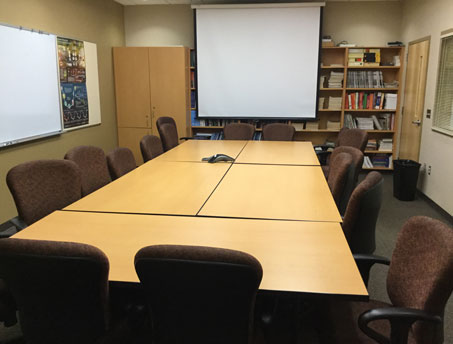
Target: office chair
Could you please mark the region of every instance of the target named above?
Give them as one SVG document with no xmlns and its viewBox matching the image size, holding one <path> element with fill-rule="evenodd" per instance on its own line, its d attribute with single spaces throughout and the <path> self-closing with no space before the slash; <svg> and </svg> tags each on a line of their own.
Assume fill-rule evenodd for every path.
<svg viewBox="0 0 453 344">
<path fill-rule="evenodd" d="M 80 199 L 82 187 L 81 180 L 81 172 L 78 166 L 74 162 L 66 160 L 38 160 L 24 163 L 23 163 L 12 168 L 7 174 L 6 181 L 15 202 L 19 219 L 23 221 L 26 225 L 30 225 L 40 219 L 54 211 L 61 209 Z"/>
<path fill-rule="evenodd" d="M 366 177 L 354 190 L 349 200 L 343 220 L 342 227 L 346 238 L 349 244 L 352 253 L 357 253 L 372 254 L 375 250 L 376 246 L 375 241 L 375 228 L 382 201 L 383 187 L 383 176 L 379 173 L 374 171 L 369 173 Z"/>
<path fill-rule="evenodd" d="M 111 178 L 108 170 L 106 157 L 104 151 L 100 148 L 92 146 L 77 146 L 68 151 L 64 157 L 64 159 L 73 161 L 79 166 L 82 178 L 82 195 L 85 196 L 93 192 L 111 182 Z"/>
<path fill-rule="evenodd" d="M 404 224 L 398 236 L 391 262 L 387 259 L 382 257 L 366 255 L 355 255 L 356 261 L 366 283 L 368 282 L 369 270 L 376 263 L 390 265 L 387 276 L 387 291 L 391 304 L 375 300 L 368 302 L 357 302 L 339 301 L 330 303 L 328 310 L 327 327 L 323 328 L 321 334 L 324 343 L 393 343 L 397 344 L 418 343 L 438 344 L 443 342 L 443 317 L 445 305 L 453 290 L 453 230 L 441 222 L 424 216 L 418 216 L 410 219 Z"/>
<path fill-rule="evenodd" d="M 173 118 L 169 117 L 159 117 L 156 122 L 157 127 L 162 143 L 163 148 L 165 152 L 175 147 L 179 144 L 178 134 L 177 130 L 176 123 Z"/>
<path fill-rule="evenodd" d="M 255 131 L 255 127 L 253 125 L 245 123 L 229 123 L 231 124 L 226 124 L 224 127 L 224 139 L 227 140 L 252 140 Z"/>
<path fill-rule="evenodd" d="M 152 323 L 154 343 L 183 343 L 212 344 L 251 343 L 251 331 L 255 298 L 262 276 L 262 269 L 260 264 L 254 257 L 242 252 L 218 248 L 194 246 L 159 245 L 145 247 L 138 251 L 135 257 L 136 270 L 147 297 Z"/>
<path fill-rule="evenodd" d="M 295 129 L 292 125 L 281 123 L 272 123 L 264 126 L 263 129 L 263 140 L 268 141 L 292 141 L 295 133 Z"/>
<path fill-rule="evenodd" d="M 109 263 L 107 258 L 101 250 L 89 245 L 65 242 L 57 242 L 8 238 L 0 240 L 0 275 L 6 282 L 15 300 L 17 305 L 21 328 L 27 343 L 49 344 L 66 343 L 94 343 L 105 335 L 107 327 L 108 287 L 108 279 Z"/>
<path fill-rule="evenodd" d="M 363 153 L 364 153 L 368 140 L 368 135 L 367 131 L 361 129 L 355 128 L 351 129 L 344 127 L 340 131 L 337 139 L 335 143 L 335 147 L 347 146 L 352 147 L 358 149 Z M 322 166 L 330 163 L 329 162 L 331 151 L 327 151 L 328 147 L 324 145 L 320 145 L 322 150 L 316 152 Z"/>
<path fill-rule="evenodd" d="M 136 164 L 134 156 L 131 150 L 127 148 L 123 147 L 119 147 L 111 151 L 107 156 L 107 162 L 110 173 L 112 180 L 114 180 L 126 174 L 136 168 Z"/>
<path fill-rule="evenodd" d="M 329 174 L 327 180 L 330 189 L 333 197 L 338 208 L 339 208 L 340 202 L 343 196 L 345 189 L 345 185 L 349 174 L 353 164 L 353 161 L 351 155 L 347 153 L 338 153 L 335 157 L 331 162 L 331 166 L 329 170 Z"/>
<path fill-rule="evenodd" d="M 160 155 L 164 152 L 163 151 L 162 143 L 159 137 L 152 135 L 146 135 L 141 139 L 140 144 L 140 148 L 144 162 L 151 160 Z"/>
<path fill-rule="evenodd" d="M 357 184 L 358 177 L 362 169 L 363 162 L 364 158 L 364 154 L 359 150 L 353 147 L 349 146 L 339 146 L 333 150 L 329 160 L 331 161 L 334 160 L 337 155 L 341 153 L 347 153 L 351 155 L 352 159 L 352 163 L 351 167 L 348 171 L 348 175 L 345 181 L 344 187 L 343 191 L 342 196 L 339 202 L 339 212 L 343 215 L 346 209 L 350 196 Z M 328 165 L 321 166 L 324 174 L 327 180 L 329 174 L 330 164 Z"/>
</svg>

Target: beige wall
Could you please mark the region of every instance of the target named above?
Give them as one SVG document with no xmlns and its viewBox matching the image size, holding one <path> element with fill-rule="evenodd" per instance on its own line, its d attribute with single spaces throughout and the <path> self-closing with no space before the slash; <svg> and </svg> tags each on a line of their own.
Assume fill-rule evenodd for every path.
<svg viewBox="0 0 453 344">
<path fill-rule="evenodd" d="M 357 2 L 327 2 L 324 12 L 323 33 L 331 35 L 337 43 L 343 40 L 360 45 L 386 45 L 387 42 L 401 39 L 401 3 L 397 1 L 393 2 L 372 1 L 363 3 Z M 154 6 L 125 6 L 125 22 L 126 46 L 152 46 L 175 45 L 194 46 L 193 21 L 192 11 L 189 5 L 158 5 Z"/>
<path fill-rule="evenodd" d="M 154 5 L 150 6 L 125 6 L 125 20 L 126 46 L 157 46 L 180 45 L 186 46 L 192 48 L 194 47 L 194 26 L 192 10 L 189 5 Z"/>
<path fill-rule="evenodd" d="M 67 150 L 77 145 L 96 145 L 108 151 L 117 146 L 115 105 L 112 60 L 112 46 L 120 46 L 124 45 L 123 7 L 111 0 L 0 0 L 0 22 L 30 28 L 38 29 L 64 36 L 97 43 L 102 125 L 78 130 L 55 137 L 27 143 L 12 147 L 0 149 L 0 223 L 17 215 L 16 210 L 5 181 L 7 171 L 12 167 L 23 162 L 36 159 L 62 158 Z"/>
<path fill-rule="evenodd" d="M 335 43 L 345 40 L 350 43 L 354 43 L 360 46 L 386 46 L 387 42 L 392 41 L 401 40 L 401 3 L 398 1 L 368 1 L 364 2 L 327 2 L 324 10 L 323 35 L 331 35 Z"/>
<path fill-rule="evenodd" d="M 430 52 L 427 76 L 427 84 L 425 98 L 425 115 L 427 109 L 433 109 L 434 105 L 441 32 L 445 30 L 453 28 L 453 0 L 406 0 L 403 2 L 402 35 L 403 39 L 406 44 L 417 39 L 427 36 L 431 36 Z M 453 173 L 453 137 L 432 131 L 432 119 L 427 119 L 426 114 L 423 123 L 420 157 L 420 163 L 433 166 L 431 175 L 427 175 L 425 171 L 421 172 L 419 187 L 424 193 L 449 213 L 453 215 L 453 181 L 451 177 Z"/>
</svg>

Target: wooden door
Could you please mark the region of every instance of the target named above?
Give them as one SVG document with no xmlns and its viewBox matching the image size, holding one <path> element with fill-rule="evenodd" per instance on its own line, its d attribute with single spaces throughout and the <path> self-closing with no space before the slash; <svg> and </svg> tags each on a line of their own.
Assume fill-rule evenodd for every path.
<svg viewBox="0 0 453 344">
<path fill-rule="evenodd" d="M 158 118 L 164 116 L 172 117 L 175 119 L 179 136 L 182 137 L 188 135 L 188 120 L 190 117 L 190 110 L 188 101 L 189 93 L 189 65 L 187 48 L 181 47 L 153 47 L 149 49 L 149 77 L 151 88 L 151 118 L 153 125 L 152 130 L 154 135 L 158 135 L 155 127 L 155 123 Z"/>
<path fill-rule="evenodd" d="M 145 135 L 149 135 L 151 133 L 151 129 L 145 128 L 118 128 L 118 143 L 119 147 L 127 147 L 133 152 L 136 163 L 139 165 L 143 164 L 143 159 L 140 148 L 140 141 Z"/>
<path fill-rule="evenodd" d="M 148 48 L 132 47 L 121 47 L 113 49 L 115 80 L 115 85 L 117 112 L 117 123 L 119 128 L 151 128 L 152 124 L 150 114 L 151 114 L 150 95 L 149 73 Z"/>
<path fill-rule="evenodd" d="M 415 161 L 419 160 L 420 144 L 423 120 L 424 104 L 425 92 L 430 40 L 427 38 L 425 39 L 416 41 L 413 43 L 409 43 L 408 58 L 404 96 L 400 142 L 399 159 L 410 159 Z"/>
</svg>

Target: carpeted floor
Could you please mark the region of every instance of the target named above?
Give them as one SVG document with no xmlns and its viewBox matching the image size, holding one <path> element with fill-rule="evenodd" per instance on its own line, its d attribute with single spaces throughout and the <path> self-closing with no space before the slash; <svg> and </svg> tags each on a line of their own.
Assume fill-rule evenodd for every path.
<svg viewBox="0 0 453 344">
<path fill-rule="evenodd" d="M 417 196 L 416 200 L 411 202 L 402 202 L 393 197 L 393 190 L 392 175 L 388 173 L 385 177 L 383 202 L 378 222 L 376 235 L 377 245 L 376 254 L 391 258 L 397 235 L 404 222 L 409 218 L 416 215 L 423 215 L 438 219 L 453 227 L 450 217 L 446 216 L 423 197 Z M 304 299 L 299 299 L 299 307 L 294 308 L 294 299 L 283 297 L 280 301 L 278 321 L 270 343 L 306 343 L 313 344 L 317 343 L 316 335 L 311 327 L 309 315 L 298 312 L 304 305 Z M 369 286 L 369 291 L 371 298 L 388 301 L 386 290 L 386 281 L 387 267 L 376 266 L 372 271 Z M 0 327 L 0 344 L 19 344 L 24 342 L 21 338 L 20 327 L 16 326 L 9 328 Z M 449 299 L 445 313 L 445 343 L 453 343 L 453 299 Z M 295 330 L 295 326 L 298 322 L 304 325 Z M 297 314 L 297 321 L 293 318 Z"/>
</svg>

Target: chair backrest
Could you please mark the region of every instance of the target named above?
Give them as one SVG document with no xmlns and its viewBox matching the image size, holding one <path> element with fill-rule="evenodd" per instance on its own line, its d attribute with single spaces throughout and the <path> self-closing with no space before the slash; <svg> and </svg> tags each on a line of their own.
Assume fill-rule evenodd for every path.
<svg viewBox="0 0 453 344">
<path fill-rule="evenodd" d="M 144 162 L 151 160 L 160 155 L 164 152 L 163 151 L 162 143 L 160 138 L 154 135 L 146 135 L 141 139 L 140 143 L 140 147 L 142 155 Z"/>
<path fill-rule="evenodd" d="M 6 181 L 15 202 L 19 217 L 28 225 L 29 225 L 54 211 L 65 207 L 81 198 L 81 172 L 77 165 L 72 161 L 58 160 L 38 160 L 27 162 L 14 167 L 7 174 Z"/>
<path fill-rule="evenodd" d="M 357 253 L 369 254 L 373 253 L 376 247 L 375 240 L 375 228 L 382 201 L 383 187 L 383 176 L 379 173 L 374 171 L 369 173 L 366 177 L 354 190 L 349 200 L 343 220 L 342 227 L 352 252 Z"/>
<path fill-rule="evenodd" d="M 335 158 L 330 160 L 329 171 L 328 175 L 327 180 L 329 186 L 333 197 L 338 207 L 344 190 L 344 188 L 349 171 L 353 164 L 351 154 L 343 152 L 336 155 Z"/>
<path fill-rule="evenodd" d="M 126 174 L 136 168 L 136 162 L 133 154 L 131 150 L 127 148 L 123 147 L 119 147 L 111 151 L 107 156 L 107 162 L 109 169 L 111 177 L 114 180 Z"/>
<path fill-rule="evenodd" d="M 227 140 L 252 140 L 255 131 L 255 127 L 253 125 L 245 123 L 229 123 L 231 124 L 226 124 L 224 127 L 224 139 Z"/>
<path fill-rule="evenodd" d="M 167 151 L 175 147 L 179 144 L 178 132 L 177 131 L 176 123 L 172 117 L 159 117 L 156 122 L 157 127 L 162 143 L 164 151 Z"/>
<path fill-rule="evenodd" d="M 22 331 L 27 342 L 32 343 L 93 343 L 102 336 L 106 329 L 108 297 L 108 278 L 109 262 L 103 252 L 93 246 L 66 242 L 58 242 L 18 239 L 1 239 L 0 244 L 0 275 L 6 282 L 16 302 Z"/>
<path fill-rule="evenodd" d="M 153 332 L 155 343 L 196 343 L 200 344 L 217 343 L 249 343 L 251 338 L 251 329 L 255 296 L 262 277 L 262 269 L 260 264 L 254 257 L 242 252 L 217 248 L 190 246 L 161 245 L 145 247 L 138 251 L 135 258 L 135 267 L 140 280 L 146 292 L 153 325 Z"/>
<path fill-rule="evenodd" d="M 339 202 L 339 210 L 340 214 L 344 214 L 349 201 L 350 196 L 354 189 L 357 184 L 358 176 L 362 168 L 364 158 L 364 154 L 358 149 L 351 146 L 339 146 L 334 149 L 329 159 L 335 159 L 336 156 L 341 153 L 347 153 L 351 155 L 352 159 L 352 163 L 351 167 L 348 171 L 348 173 L 340 201 Z"/>
<path fill-rule="evenodd" d="M 404 224 L 398 236 L 387 277 L 387 291 L 392 304 L 397 307 L 409 307 L 424 310 L 432 314 L 443 316 L 445 305 L 453 290 L 453 229 L 437 220 L 422 216 L 418 216 L 410 219 Z M 412 333 L 418 343 L 435 343 L 434 338 L 439 338 L 439 328 L 423 322 L 413 324 Z"/>
<path fill-rule="evenodd" d="M 104 151 L 100 148 L 92 146 L 77 146 L 68 151 L 64 157 L 66 160 L 70 160 L 76 163 L 79 167 L 81 171 L 82 181 L 82 195 L 85 196 L 109 183 L 111 179 L 107 165 L 106 157 Z"/>
<path fill-rule="evenodd" d="M 340 130 L 336 143 L 336 147 L 343 146 L 351 146 L 356 148 L 363 152 L 364 152 L 367 144 L 368 138 L 368 133 L 364 130 L 356 128 L 350 129 L 345 127 Z"/>
<path fill-rule="evenodd" d="M 263 140 L 272 141 L 292 141 L 295 133 L 295 129 L 292 125 L 281 123 L 272 123 L 264 126 L 263 129 Z"/>
</svg>

